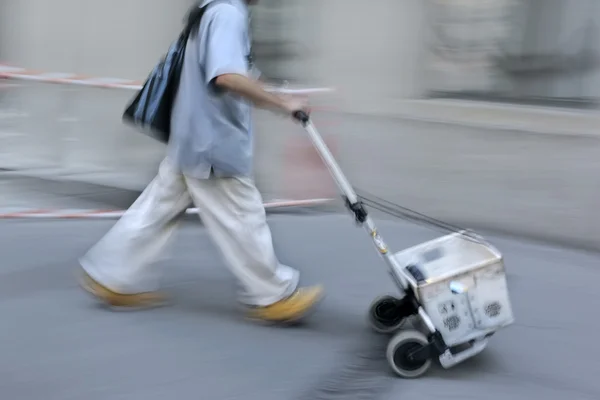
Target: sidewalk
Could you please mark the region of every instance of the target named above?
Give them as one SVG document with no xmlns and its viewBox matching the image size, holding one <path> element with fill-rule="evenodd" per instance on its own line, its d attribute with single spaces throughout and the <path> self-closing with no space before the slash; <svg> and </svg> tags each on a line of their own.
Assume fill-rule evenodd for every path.
<svg viewBox="0 0 600 400">
<path fill-rule="evenodd" d="M 516 105 L 477 101 L 442 99 L 427 99 L 425 100 L 395 100 L 374 102 L 370 101 L 347 101 L 343 108 L 346 113 L 377 117 L 387 117 L 448 124 L 488 130 L 506 130 L 530 133 L 569 135 L 590 135 L 595 136 L 600 133 L 600 110 L 584 110 L 524 105 Z"/>
<path fill-rule="evenodd" d="M 485 228 L 596 249 L 600 249 L 600 219 L 596 211 L 600 188 L 595 183 L 600 172 L 597 161 L 600 150 L 600 112 L 447 100 L 424 100 L 388 102 L 379 101 L 353 109 L 347 104 L 315 114 L 315 122 L 324 135 L 330 135 L 336 144 L 335 156 L 353 185 L 381 197 L 443 220 L 475 228 Z M 123 193 L 139 193 L 152 178 L 165 150 L 140 133 L 127 128 L 117 117 L 123 100 L 113 96 L 118 92 L 104 91 L 104 97 L 83 90 L 65 106 L 74 117 L 65 122 L 48 123 L 58 115 L 48 107 L 56 93 L 34 91 L 22 101 L 35 101 L 32 107 L 39 115 L 36 121 L 14 117 L 0 121 L 6 128 L 6 136 L 1 139 L 0 168 L 12 168 L 42 178 L 79 181 L 103 185 L 101 190 L 74 191 L 78 201 L 95 201 L 89 194 L 120 198 L 117 186 L 126 189 Z M 290 164 L 286 152 L 296 138 L 305 138 L 306 147 L 311 147 L 301 128 L 277 116 L 263 112 L 256 114 L 256 170 L 257 182 L 267 202 L 289 198 L 289 184 L 297 184 L 300 189 L 307 183 L 289 179 L 289 169 L 307 168 L 299 163 Z M 4 204 L 32 202 L 35 208 L 66 201 L 63 192 L 50 192 L 55 196 L 50 199 L 28 189 L 22 197 L 4 194 Z M 123 209 L 128 204 L 115 199 L 116 208 Z"/>
</svg>

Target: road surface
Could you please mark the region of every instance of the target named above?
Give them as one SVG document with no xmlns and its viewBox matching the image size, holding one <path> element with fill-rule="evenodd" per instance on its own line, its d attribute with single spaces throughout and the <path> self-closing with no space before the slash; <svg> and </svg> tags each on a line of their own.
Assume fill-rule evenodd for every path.
<svg viewBox="0 0 600 400">
<path fill-rule="evenodd" d="M 600 279 L 598 255 L 510 239 L 490 236 L 506 257 L 516 324 L 497 334 L 483 354 L 447 372 L 436 368 L 420 380 L 402 380 L 392 376 L 383 358 L 382 339 L 368 331 L 364 316 L 371 299 L 394 289 L 363 230 L 357 229 L 347 215 L 271 215 L 270 221 L 281 260 L 302 270 L 304 283 L 324 282 L 329 295 L 307 326 L 283 329 L 253 325 L 243 321 L 234 301 L 235 285 L 203 228 L 192 221 L 184 222 L 168 256 L 160 262 L 164 270 L 164 286 L 173 299 L 171 306 L 139 312 L 113 312 L 103 309 L 80 291 L 72 275 L 77 260 L 115 221 L 0 221 L 0 318 L 0 398 L 8 400 L 226 399 L 263 400 L 329 399 L 488 399 L 596 400 L 600 398 L 599 357 L 595 328 L 599 328 L 596 287 Z M 438 233 L 406 223 L 380 220 L 381 232 L 393 248 L 400 249 L 434 237 Z"/>
</svg>

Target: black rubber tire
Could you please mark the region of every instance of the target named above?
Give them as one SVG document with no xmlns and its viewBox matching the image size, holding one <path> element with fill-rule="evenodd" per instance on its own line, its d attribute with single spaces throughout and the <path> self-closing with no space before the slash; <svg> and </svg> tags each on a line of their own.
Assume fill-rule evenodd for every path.
<svg viewBox="0 0 600 400">
<path fill-rule="evenodd" d="M 389 295 L 385 295 L 377 298 L 372 302 L 369 308 L 368 315 L 369 322 L 373 330 L 379 333 L 386 334 L 395 332 L 401 329 L 406 322 L 407 318 L 400 314 L 396 316 L 394 313 L 396 306 L 402 301 L 393 296 Z"/>
<path fill-rule="evenodd" d="M 408 353 L 414 350 L 427 345 L 428 341 L 427 337 L 419 331 L 413 330 L 403 330 L 395 335 L 390 341 L 387 348 L 386 355 L 389 364 L 393 371 L 400 377 L 408 379 L 414 379 L 422 376 L 428 371 L 432 363 L 432 359 L 416 362 L 408 359 Z"/>
</svg>

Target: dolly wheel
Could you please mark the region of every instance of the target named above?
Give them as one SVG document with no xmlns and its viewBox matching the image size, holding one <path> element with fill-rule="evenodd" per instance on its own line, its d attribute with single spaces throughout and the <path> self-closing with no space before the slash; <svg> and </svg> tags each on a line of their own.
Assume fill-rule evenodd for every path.
<svg viewBox="0 0 600 400">
<path fill-rule="evenodd" d="M 395 373 L 403 378 L 413 379 L 421 376 L 429 370 L 432 362 L 430 358 L 422 360 L 411 359 L 410 354 L 414 351 L 428 345 L 427 337 L 420 332 L 413 330 L 406 330 L 398 333 L 391 339 L 388 345 L 386 354 L 388 362 Z"/>
<path fill-rule="evenodd" d="M 390 295 L 387 295 L 376 298 L 371 304 L 368 315 L 370 324 L 376 332 L 385 334 L 394 332 L 400 329 L 406 321 L 406 313 L 402 306 L 402 300 L 396 298 Z"/>
</svg>

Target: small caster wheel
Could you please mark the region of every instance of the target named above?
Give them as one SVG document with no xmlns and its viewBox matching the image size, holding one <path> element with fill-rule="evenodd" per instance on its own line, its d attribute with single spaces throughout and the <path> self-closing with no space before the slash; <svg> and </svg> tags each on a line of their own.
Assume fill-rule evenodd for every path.
<svg viewBox="0 0 600 400">
<path fill-rule="evenodd" d="M 388 345 L 386 355 L 388 362 L 395 373 L 403 378 L 412 379 L 420 377 L 428 371 L 432 362 L 430 358 L 422 360 L 414 360 L 409 357 L 410 353 L 429 344 L 427 338 L 423 333 L 413 330 L 406 330 L 398 333 L 391 339 Z"/>
<path fill-rule="evenodd" d="M 373 301 L 369 309 L 369 321 L 372 327 L 376 332 L 385 334 L 394 332 L 400 329 L 406 321 L 406 316 L 402 306 L 402 301 L 390 295 L 386 295 L 377 298 Z"/>
</svg>

